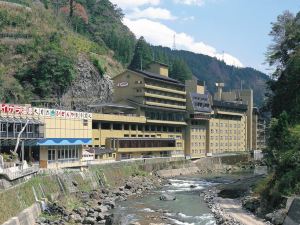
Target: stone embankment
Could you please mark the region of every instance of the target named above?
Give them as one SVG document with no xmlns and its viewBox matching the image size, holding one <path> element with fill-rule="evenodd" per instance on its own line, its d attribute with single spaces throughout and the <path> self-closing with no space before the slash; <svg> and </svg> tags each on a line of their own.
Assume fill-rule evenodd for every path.
<svg viewBox="0 0 300 225">
<path fill-rule="evenodd" d="M 114 216 L 110 209 L 115 208 L 117 202 L 124 201 L 128 198 L 132 196 L 137 196 L 158 187 L 162 184 L 163 180 L 155 176 L 142 177 L 142 176 L 131 177 L 123 184 L 125 185 L 112 189 L 102 188 L 98 190 L 94 190 L 91 192 L 85 192 L 77 193 L 78 198 L 82 204 L 82 206 L 74 208 L 73 210 L 67 210 L 66 208 L 55 203 L 54 204 L 50 204 L 48 209 L 43 216 L 37 219 L 36 224 L 45 225 L 52 224 L 50 225 L 59 224 L 61 225 L 66 224 L 90 224 L 88 225 L 101 224 L 109 225 L 114 224 L 119 224 L 118 218 L 114 218 Z"/>
</svg>

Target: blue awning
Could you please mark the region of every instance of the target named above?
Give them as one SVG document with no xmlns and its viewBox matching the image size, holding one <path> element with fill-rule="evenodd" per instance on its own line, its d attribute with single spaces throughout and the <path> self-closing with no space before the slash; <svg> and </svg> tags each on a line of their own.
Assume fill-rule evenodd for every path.
<svg viewBox="0 0 300 225">
<path fill-rule="evenodd" d="M 45 138 L 47 139 L 38 140 L 36 145 L 41 146 L 47 146 L 52 145 L 56 146 L 71 145 L 88 145 L 92 143 L 92 139 L 88 138 L 80 138 L 82 139 L 74 138 Z"/>
</svg>

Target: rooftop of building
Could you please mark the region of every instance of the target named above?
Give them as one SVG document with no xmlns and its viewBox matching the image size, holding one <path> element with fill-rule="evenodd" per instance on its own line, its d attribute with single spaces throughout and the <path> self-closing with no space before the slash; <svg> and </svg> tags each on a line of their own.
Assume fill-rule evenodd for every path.
<svg viewBox="0 0 300 225">
<path fill-rule="evenodd" d="M 138 70 L 131 70 L 142 75 L 145 77 L 152 79 L 156 79 L 156 80 L 168 82 L 172 84 L 184 87 L 185 85 L 179 81 L 175 79 L 165 76 L 157 74 L 147 71 L 143 70 L 144 71 Z"/>
</svg>

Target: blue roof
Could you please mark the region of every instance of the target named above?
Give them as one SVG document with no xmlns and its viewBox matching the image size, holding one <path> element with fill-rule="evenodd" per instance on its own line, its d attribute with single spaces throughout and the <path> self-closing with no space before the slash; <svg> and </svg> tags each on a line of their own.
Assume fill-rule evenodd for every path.
<svg viewBox="0 0 300 225">
<path fill-rule="evenodd" d="M 56 146 L 71 145 L 88 145 L 92 143 L 92 139 L 90 138 L 48 138 L 40 140 L 39 140 L 36 145 L 41 146 L 47 146 L 52 145 Z"/>
</svg>

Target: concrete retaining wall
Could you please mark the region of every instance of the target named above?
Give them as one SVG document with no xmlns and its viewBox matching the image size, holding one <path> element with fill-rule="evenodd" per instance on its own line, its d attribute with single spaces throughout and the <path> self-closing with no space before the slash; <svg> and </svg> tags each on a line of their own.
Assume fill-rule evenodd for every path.
<svg viewBox="0 0 300 225">
<path fill-rule="evenodd" d="M 30 207 L 24 210 L 17 216 L 12 218 L 8 221 L 3 224 L 4 225 L 31 225 L 35 224 L 35 220 L 41 213 L 41 209 L 39 204 L 37 202 Z"/>
<path fill-rule="evenodd" d="M 161 170 L 156 172 L 157 174 L 158 175 L 162 177 L 171 177 L 183 175 L 188 175 L 195 174 L 199 172 L 199 168 L 195 166 L 191 167 L 177 169 Z"/>
</svg>

